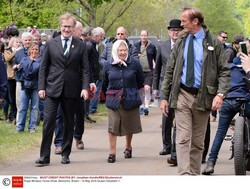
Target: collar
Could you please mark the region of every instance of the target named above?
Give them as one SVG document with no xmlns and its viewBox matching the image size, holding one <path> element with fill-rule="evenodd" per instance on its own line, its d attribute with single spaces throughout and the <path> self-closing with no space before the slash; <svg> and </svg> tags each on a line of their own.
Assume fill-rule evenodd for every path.
<svg viewBox="0 0 250 189">
<path fill-rule="evenodd" d="M 198 39 L 200 38 L 203 39 L 205 38 L 205 33 L 203 28 L 202 27 L 199 31 L 194 34 L 195 38 Z"/>
<path fill-rule="evenodd" d="M 172 49 L 175 43 L 171 38 L 171 49 Z"/>
<path fill-rule="evenodd" d="M 72 41 L 72 37 L 73 38 L 71 35 L 68 39 L 70 39 L 67 41 Z M 61 34 L 61 40 L 64 41 L 65 39 Z"/>
</svg>

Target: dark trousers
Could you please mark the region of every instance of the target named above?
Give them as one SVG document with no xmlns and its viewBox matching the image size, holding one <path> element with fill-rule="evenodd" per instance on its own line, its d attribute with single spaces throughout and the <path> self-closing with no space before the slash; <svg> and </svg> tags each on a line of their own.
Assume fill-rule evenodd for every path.
<svg viewBox="0 0 250 189">
<path fill-rule="evenodd" d="M 211 130 L 210 125 L 210 117 L 208 120 L 206 134 L 205 133 L 204 147 L 203 156 L 201 156 L 205 159 L 207 155 L 209 149 L 210 139 L 210 135 L 211 131 L 209 130 Z M 171 155 L 171 159 L 176 160 L 177 160 L 176 149 L 176 126 L 174 126 L 173 131 L 173 138 L 172 142 Z"/>
<path fill-rule="evenodd" d="M 8 118 L 11 121 L 15 119 L 16 119 L 17 110 L 16 105 L 16 81 L 14 80 L 8 80 L 7 87 L 7 91 L 4 101 L 4 112 L 7 116 L 8 115 Z M 8 111 L 10 105 L 10 109 L 9 116 L 8 114 Z"/>
<path fill-rule="evenodd" d="M 89 113 L 90 104 L 90 100 L 85 100 L 84 103 L 84 110 L 85 116 L 88 116 L 90 112 Z"/>
<path fill-rule="evenodd" d="M 84 117 L 86 112 L 85 111 L 85 103 L 84 99 L 80 98 L 77 103 L 75 116 L 74 133 L 74 138 L 77 140 L 82 140 L 82 138 L 84 131 Z"/>
<path fill-rule="evenodd" d="M 69 156 L 71 152 L 72 143 L 73 139 L 74 119 L 75 110 L 77 99 L 67 98 L 63 96 L 63 93 L 62 96 L 58 98 L 53 98 L 46 96 L 45 103 L 44 115 L 43 130 L 43 136 L 42 140 L 40 153 L 40 157 L 44 157 L 48 158 L 50 157 L 52 138 L 53 140 L 53 134 L 55 129 L 56 117 L 59 104 L 61 102 L 62 109 L 63 115 L 63 131 L 62 152 L 61 156 Z"/>
<path fill-rule="evenodd" d="M 217 118 L 217 110 L 213 111 L 211 113 L 213 117 Z"/>
<path fill-rule="evenodd" d="M 210 117 L 209 117 L 207 125 L 206 135 L 205 136 L 204 145 L 203 158 L 205 159 L 207 155 L 209 149 L 210 139 L 211 128 L 209 127 L 211 126 L 210 123 Z"/>
<path fill-rule="evenodd" d="M 168 117 L 167 117 L 163 115 L 162 116 L 162 134 L 163 148 L 166 149 L 171 149 L 172 144 L 171 139 L 171 134 L 173 123 L 174 111 L 173 109 L 169 109 Z"/>
<path fill-rule="evenodd" d="M 54 143 L 56 147 L 62 147 L 63 133 L 63 114 L 61 104 L 60 102 L 57 110 L 56 120 L 55 131 L 55 136 Z"/>
<path fill-rule="evenodd" d="M 77 140 L 82 140 L 82 138 L 84 131 L 84 111 L 85 101 L 81 98 L 80 97 L 77 101 L 76 106 L 76 110 L 74 118 L 74 138 Z M 63 117 L 61 105 L 59 105 L 56 118 L 55 137 L 54 143 L 56 147 L 61 146 L 62 146 L 63 136 Z"/>
</svg>

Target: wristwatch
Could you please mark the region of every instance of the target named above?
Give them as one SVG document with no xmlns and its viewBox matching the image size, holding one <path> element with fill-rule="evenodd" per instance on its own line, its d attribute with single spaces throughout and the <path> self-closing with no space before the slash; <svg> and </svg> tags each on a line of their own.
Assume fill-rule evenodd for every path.
<svg viewBox="0 0 250 189">
<path fill-rule="evenodd" d="M 225 95 L 221 93 L 217 93 L 217 97 L 218 96 L 224 100 L 225 96 Z"/>
</svg>

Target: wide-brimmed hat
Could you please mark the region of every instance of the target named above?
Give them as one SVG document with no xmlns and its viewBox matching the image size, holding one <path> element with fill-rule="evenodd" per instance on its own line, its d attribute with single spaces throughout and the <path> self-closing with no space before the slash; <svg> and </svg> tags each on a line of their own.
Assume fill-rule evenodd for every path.
<svg viewBox="0 0 250 189">
<path fill-rule="evenodd" d="M 174 19 L 170 21 L 169 24 L 168 29 L 175 28 L 179 28 L 183 29 L 183 27 L 181 25 L 181 20 L 178 19 Z"/>
</svg>

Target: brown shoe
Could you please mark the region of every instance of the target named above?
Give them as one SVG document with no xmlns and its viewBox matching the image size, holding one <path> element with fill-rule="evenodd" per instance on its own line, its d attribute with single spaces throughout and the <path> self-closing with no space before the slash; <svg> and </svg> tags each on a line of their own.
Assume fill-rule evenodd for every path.
<svg viewBox="0 0 250 189">
<path fill-rule="evenodd" d="M 56 155 L 60 155 L 62 152 L 62 148 L 63 147 L 60 146 L 56 147 L 55 152 Z"/>
<path fill-rule="evenodd" d="M 16 119 L 14 119 L 10 122 L 14 125 L 16 125 Z"/>
<path fill-rule="evenodd" d="M 177 160 L 173 159 L 170 157 L 168 158 L 167 159 L 167 163 L 173 165 L 173 166 L 177 166 Z"/>
<path fill-rule="evenodd" d="M 76 140 L 76 146 L 78 150 L 84 150 L 84 144 L 82 140 Z"/>
</svg>

